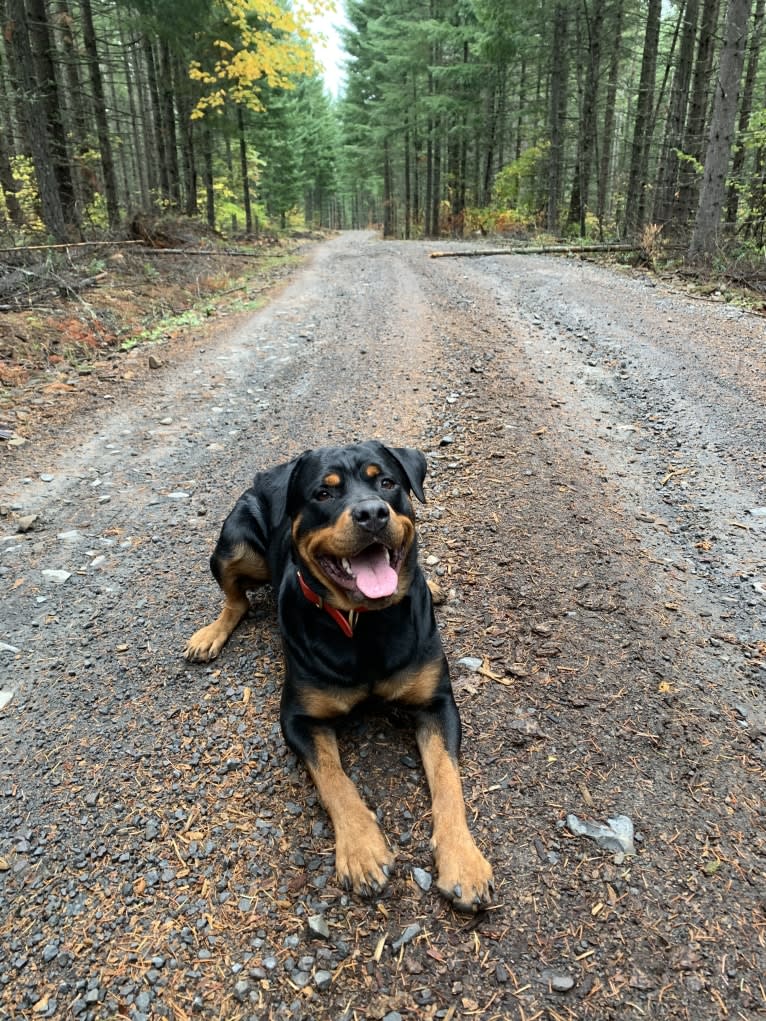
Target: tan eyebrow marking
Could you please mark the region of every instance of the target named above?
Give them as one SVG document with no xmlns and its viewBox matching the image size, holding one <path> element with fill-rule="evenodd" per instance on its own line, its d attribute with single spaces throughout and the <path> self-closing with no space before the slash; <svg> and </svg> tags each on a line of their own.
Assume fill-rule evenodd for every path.
<svg viewBox="0 0 766 1021">
<path fill-rule="evenodd" d="M 335 473 L 329 473 L 324 477 L 323 481 L 325 485 L 333 487 L 338 487 L 341 483 L 341 478 L 339 474 Z"/>
<path fill-rule="evenodd" d="M 366 467 L 365 472 L 366 476 L 371 479 L 377 477 L 381 472 L 381 468 L 375 464 L 371 464 Z"/>
</svg>

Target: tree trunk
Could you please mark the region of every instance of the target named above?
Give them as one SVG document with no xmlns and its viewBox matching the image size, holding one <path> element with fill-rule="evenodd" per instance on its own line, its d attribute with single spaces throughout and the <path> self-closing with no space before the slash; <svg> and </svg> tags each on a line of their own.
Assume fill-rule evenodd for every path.
<svg viewBox="0 0 766 1021">
<path fill-rule="evenodd" d="M 568 57 L 567 39 L 568 27 L 568 15 L 566 3 L 558 0 L 553 12 L 553 35 L 551 51 L 553 55 L 549 95 L 549 131 L 550 139 L 548 176 L 547 230 L 556 235 L 559 231 L 559 208 L 561 197 L 564 135 L 563 135 L 567 101 Z"/>
<path fill-rule="evenodd" d="M 45 0 L 27 0 L 29 37 L 32 49 L 32 56 L 37 86 L 40 92 L 45 119 L 44 131 L 48 134 L 50 155 L 53 163 L 53 169 L 65 221 L 71 237 L 80 237 L 79 212 L 67 142 L 67 132 L 55 69 L 56 57 L 45 4 Z"/>
<path fill-rule="evenodd" d="M 694 55 L 694 45 L 699 14 L 699 0 L 687 0 L 679 15 L 683 20 L 678 58 L 671 90 L 660 161 L 653 213 L 655 223 L 664 224 L 671 220 L 679 170 L 679 150 L 681 150 L 688 105 Z"/>
<path fill-rule="evenodd" d="M 246 233 L 251 236 L 253 229 L 253 222 L 249 178 L 249 174 L 244 116 L 242 107 L 237 105 L 237 121 L 240 158 L 240 167 L 242 182 L 242 190 L 246 221 Z"/>
<path fill-rule="evenodd" d="M 134 177 L 138 184 L 141 206 L 148 210 L 150 203 L 150 185 L 147 172 L 147 164 L 154 155 L 154 150 L 146 136 L 147 126 L 151 124 L 143 109 L 139 117 L 141 105 L 140 91 L 137 84 L 136 64 L 137 50 L 127 39 L 121 12 L 117 10 L 120 39 L 120 45 L 128 99 L 130 119 L 132 168 Z"/>
<path fill-rule="evenodd" d="M 410 130 L 409 113 L 405 114 L 404 138 L 403 140 L 404 154 L 404 166 L 403 170 L 404 186 L 404 235 L 405 239 L 409 240 L 411 236 L 412 215 L 411 196 L 411 151 Z"/>
<path fill-rule="evenodd" d="M 679 186 L 676 191 L 678 196 L 673 211 L 673 218 L 679 226 L 686 226 L 691 219 L 697 201 L 699 186 L 699 178 L 696 165 L 702 162 L 710 85 L 715 47 L 715 37 L 719 8 L 719 0 L 704 0 L 701 25 L 686 127 L 682 149 L 685 157 L 679 172 Z"/>
<path fill-rule="evenodd" d="M 38 84 L 34 74 L 34 63 L 24 0 L 8 0 L 9 25 L 6 38 L 13 49 L 19 110 L 22 120 L 22 126 L 32 157 L 40 200 L 41 214 L 45 226 L 56 241 L 61 242 L 72 240 L 70 225 L 65 215 L 48 134 L 46 130 L 47 116 Z"/>
<path fill-rule="evenodd" d="M 94 194 L 93 170 L 86 166 L 85 157 L 89 148 L 90 121 L 86 108 L 80 75 L 81 55 L 78 50 L 74 26 L 74 20 L 69 7 L 69 0 L 58 0 L 56 23 L 57 33 L 63 55 L 64 101 L 67 107 L 67 119 L 70 126 L 74 149 L 74 158 L 72 170 L 74 184 L 79 209 L 84 210 L 92 201 Z"/>
<path fill-rule="evenodd" d="M 753 106 L 753 98 L 763 32 L 766 0 L 757 0 L 754 14 L 750 48 L 739 116 L 738 129 L 739 144 L 735 148 L 730 174 L 731 184 L 729 188 L 726 215 L 727 222 L 735 226 L 737 218 L 740 190 L 744 183 L 741 179 L 745 161 L 746 152 L 744 141 L 748 129 Z"/>
<path fill-rule="evenodd" d="M 79 0 L 82 18 L 83 40 L 88 66 L 99 149 L 109 227 L 115 230 L 120 219 L 115 170 L 103 83 L 99 61 L 91 4 L 90 0 Z"/>
<path fill-rule="evenodd" d="M 648 136 L 652 119 L 654 90 L 662 0 L 649 0 L 642 62 L 631 152 L 629 179 L 626 200 L 625 224 L 627 233 L 634 233 L 643 225 L 645 210 L 646 189 L 648 184 L 646 171 L 650 140 Z"/>
<path fill-rule="evenodd" d="M 174 94 L 171 51 L 168 42 L 162 41 L 160 48 L 161 61 L 160 66 L 161 72 L 160 96 L 162 107 L 162 121 L 165 138 L 164 148 L 167 162 L 169 197 L 176 208 L 181 206 L 181 185 L 178 160 L 176 117 L 174 102 Z"/>
<path fill-rule="evenodd" d="M 441 121 L 438 117 L 435 123 L 435 136 L 433 144 L 432 172 L 433 176 L 431 200 L 432 199 L 431 221 L 432 237 L 436 238 L 440 237 L 441 185 L 441 144 L 440 131 Z"/>
<path fill-rule="evenodd" d="M 150 160 L 150 173 L 154 176 L 156 184 L 163 198 L 170 199 L 170 192 L 169 159 L 166 149 L 166 135 L 163 125 L 162 108 L 157 73 L 157 65 L 152 44 L 148 37 L 143 38 L 143 53 L 146 66 L 147 82 L 150 100 L 153 138 L 156 155 L 156 170 L 154 160 Z"/>
<path fill-rule="evenodd" d="M 11 222 L 17 227 L 24 227 L 24 216 L 16 194 L 19 188 L 19 183 L 15 180 L 10 159 L 10 155 L 4 131 L 0 125 L 0 186 L 2 190 L 6 209 Z"/>
<path fill-rule="evenodd" d="M 178 107 L 179 130 L 185 201 L 184 211 L 188 217 L 196 216 L 198 212 L 197 195 L 197 173 L 194 150 L 194 123 L 191 118 L 193 105 L 191 95 L 191 83 L 188 79 L 185 68 L 177 57 L 173 62 L 174 90 Z"/>
<path fill-rule="evenodd" d="M 206 219 L 209 226 L 215 229 L 215 200 L 213 166 L 213 145 L 212 132 L 206 118 L 203 127 L 203 144 L 204 148 L 203 157 L 203 171 L 206 200 Z"/>
<path fill-rule="evenodd" d="M 383 238 L 389 238 L 394 236 L 394 210 L 393 206 L 394 200 L 392 182 L 391 165 L 388 139 L 386 138 L 383 144 Z"/>
<path fill-rule="evenodd" d="M 690 262 L 708 258 L 712 255 L 718 238 L 726 189 L 726 175 L 734 142 L 739 86 L 743 69 L 752 0 L 730 0 L 726 23 L 726 32 L 721 53 L 720 66 L 714 96 L 709 139 L 705 156 L 704 173 L 695 225 L 687 257 Z"/>
<path fill-rule="evenodd" d="M 598 87 L 600 72 L 601 48 L 605 11 L 604 0 L 595 0 L 590 18 L 585 4 L 588 60 L 585 73 L 578 164 L 578 173 L 575 178 L 570 208 L 570 222 L 577 223 L 581 237 L 586 237 L 586 214 L 588 207 L 592 166 L 597 147 L 597 115 L 596 111 Z"/>
<path fill-rule="evenodd" d="M 608 213 L 608 199 L 610 192 L 611 161 L 615 130 L 616 103 L 619 80 L 623 10 L 623 0 L 618 0 L 615 13 L 614 41 L 610 60 L 606 93 L 601 153 L 598 176 L 597 197 L 597 215 L 599 226 L 599 238 L 603 240 L 605 223 Z"/>
</svg>

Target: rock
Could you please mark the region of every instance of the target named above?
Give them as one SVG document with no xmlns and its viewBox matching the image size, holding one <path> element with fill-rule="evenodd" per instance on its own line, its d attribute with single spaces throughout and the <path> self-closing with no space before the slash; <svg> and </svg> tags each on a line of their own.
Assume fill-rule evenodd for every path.
<svg viewBox="0 0 766 1021">
<path fill-rule="evenodd" d="M 48 473 L 42 473 L 39 477 L 41 481 L 48 483 L 54 481 L 54 476 Z"/>
<path fill-rule="evenodd" d="M 153 354 L 149 354 L 148 359 L 148 364 L 149 368 L 155 370 L 161 368 L 164 364 L 162 360 Z"/>
<path fill-rule="evenodd" d="M 580 820 L 575 814 L 568 814 L 566 818 L 566 825 L 573 834 L 586 836 L 595 841 L 597 845 L 605 850 L 632 855 L 636 853 L 633 837 L 634 831 L 632 820 L 628 816 L 620 815 L 608 819 L 606 825 L 588 820 Z"/>
<path fill-rule="evenodd" d="M 19 653 L 20 649 L 19 648 L 8 643 L 0 641 L 0 652 L 5 652 L 13 654 Z"/>
<path fill-rule="evenodd" d="M 457 660 L 457 665 L 462 666 L 471 671 L 474 672 L 478 671 L 482 666 L 483 660 L 476 657 L 467 656 Z"/>
<path fill-rule="evenodd" d="M 309 916 L 308 925 L 311 936 L 324 939 L 329 938 L 329 926 L 324 916 L 320 914 Z"/>
<path fill-rule="evenodd" d="M 314 982 L 317 988 L 323 991 L 328 989 L 332 983 L 332 975 L 329 971 L 321 969 L 317 971 L 314 976 Z"/>
<path fill-rule="evenodd" d="M 550 989 L 556 992 L 567 992 L 574 987 L 575 982 L 571 975 L 551 969 L 546 969 L 540 974 L 544 981 L 549 985 Z"/>
<path fill-rule="evenodd" d="M 424 892 L 428 892 L 430 890 L 433 880 L 431 873 L 423 869 L 416 867 L 412 869 L 412 875 L 415 882 Z"/>
<path fill-rule="evenodd" d="M 71 573 L 64 570 L 44 569 L 41 572 L 45 579 L 55 585 L 62 585 L 71 577 Z"/>
<path fill-rule="evenodd" d="M 38 514 L 32 514 L 19 517 L 16 522 L 17 530 L 18 533 L 27 533 L 32 529 L 39 519 Z"/>
<path fill-rule="evenodd" d="M 243 979 L 235 983 L 234 992 L 236 997 L 241 1002 L 247 999 L 250 991 L 250 984 L 247 980 Z"/>
<path fill-rule="evenodd" d="M 398 951 L 403 946 L 412 941 L 421 931 L 421 927 L 419 923 L 415 922 L 407 926 L 398 939 L 392 943 L 392 947 L 394 951 Z"/>
</svg>

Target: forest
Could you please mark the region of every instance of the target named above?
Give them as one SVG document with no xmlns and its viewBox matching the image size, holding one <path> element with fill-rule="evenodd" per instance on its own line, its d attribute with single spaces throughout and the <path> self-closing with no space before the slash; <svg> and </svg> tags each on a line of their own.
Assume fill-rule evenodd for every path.
<svg viewBox="0 0 766 1021">
<path fill-rule="evenodd" d="M 709 260 L 732 246 L 759 259 L 766 241 L 766 70 L 760 61 L 766 0 L 513 0 L 347 0 L 345 10 L 346 82 L 339 97 L 329 96 L 315 59 L 311 20 L 322 5 L 302 7 L 279 0 L 0 0 L 0 230 L 3 247 L 115 236 L 142 217 L 173 214 L 197 218 L 228 238 L 304 225 L 321 228 L 380 226 L 385 236 L 402 238 L 481 235 L 607 240 L 660 236 L 681 246 L 689 260 Z"/>
</svg>

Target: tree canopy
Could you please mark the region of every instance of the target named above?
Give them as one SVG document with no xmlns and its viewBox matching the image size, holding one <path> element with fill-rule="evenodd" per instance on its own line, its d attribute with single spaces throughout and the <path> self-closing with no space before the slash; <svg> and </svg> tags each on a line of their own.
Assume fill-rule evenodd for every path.
<svg viewBox="0 0 766 1021">
<path fill-rule="evenodd" d="M 320 3 L 299 8 L 280 0 L 0 0 L 0 228 L 13 240 L 41 231 L 62 241 L 117 227 L 140 212 L 168 209 L 204 216 L 217 229 L 256 231 L 265 220 L 284 227 L 290 220 L 331 227 L 381 225 L 386 236 L 414 237 L 489 231 L 603 239 L 665 235 L 689 247 L 690 258 L 710 258 L 729 237 L 758 250 L 766 242 L 766 71 L 760 58 L 766 0 L 517 0 L 347 0 L 344 39 L 347 52 L 345 92 L 337 99 L 327 95 L 313 57 L 310 18 Z"/>
</svg>

